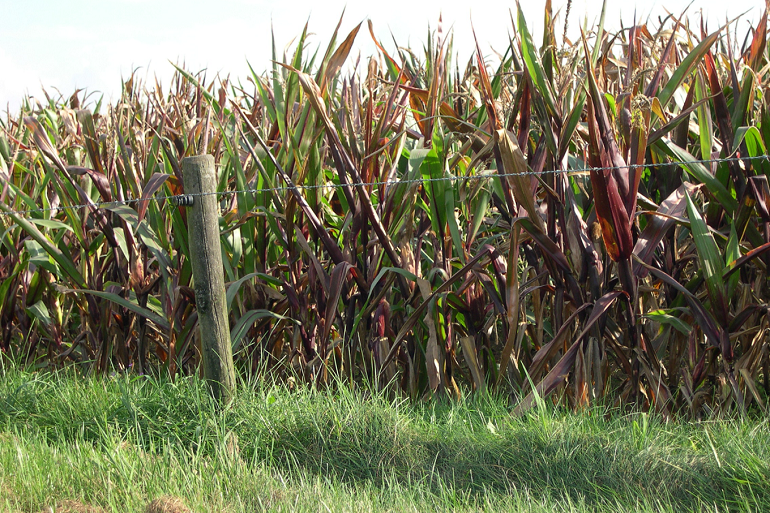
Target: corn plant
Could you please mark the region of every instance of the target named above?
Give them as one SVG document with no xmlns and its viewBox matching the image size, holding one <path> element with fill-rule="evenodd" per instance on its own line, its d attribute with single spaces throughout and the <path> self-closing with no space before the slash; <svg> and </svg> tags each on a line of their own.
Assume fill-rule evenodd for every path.
<svg viewBox="0 0 770 513">
<path fill-rule="evenodd" d="M 557 41 L 558 26 L 547 1 L 542 45 L 536 44 L 519 7 L 514 14 L 513 37 L 493 69 L 479 47 L 462 71 L 454 57 L 452 39 L 440 23 L 421 52 L 402 48 L 390 53 L 377 37 L 373 23 L 340 36 L 341 20 L 326 50 L 307 53 L 307 27 L 290 53 L 273 52 L 272 69 L 241 82 L 178 69 L 168 89 L 129 77 L 115 106 L 91 101 L 80 93 L 25 106 L 2 122 L 1 152 L 0 351 L 45 368 L 73 362 L 91 372 L 197 373 L 200 355 L 185 209 L 166 200 L 183 192 L 180 159 L 203 151 L 214 156 L 218 172 L 223 257 L 233 346 L 239 370 L 329 386 L 336 375 L 355 385 L 368 380 L 411 398 L 493 392 L 511 394 L 516 411 L 525 411 L 540 397 L 577 408 L 601 401 L 694 416 L 731 409 L 766 408 L 770 384 L 767 269 L 770 262 L 770 192 L 767 13 L 738 47 L 730 26 L 693 29 L 683 15 L 606 32 L 602 21 L 576 41 Z M 372 36 L 380 53 L 343 73 L 355 40 Z"/>
</svg>

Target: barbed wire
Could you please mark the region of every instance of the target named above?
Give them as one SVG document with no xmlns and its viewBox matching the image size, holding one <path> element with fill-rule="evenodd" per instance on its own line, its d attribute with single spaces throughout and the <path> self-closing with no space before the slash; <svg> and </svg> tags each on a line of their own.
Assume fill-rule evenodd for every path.
<svg viewBox="0 0 770 513">
<path fill-rule="evenodd" d="M 281 192 L 293 190 L 314 190 L 328 188 L 335 188 L 390 185 L 408 185 L 416 183 L 426 183 L 446 181 L 468 181 L 521 176 L 535 176 L 551 174 L 585 174 L 594 171 L 608 171 L 626 168 L 630 169 L 657 166 L 676 166 L 685 167 L 686 165 L 763 160 L 770 162 L 770 156 L 766 155 L 755 156 L 663 162 L 656 164 L 631 164 L 623 166 L 592 167 L 507 173 L 492 173 L 477 175 L 455 176 L 446 176 L 434 178 L 425 178 L 390 180 L 369 182 L 337 183 L 314 185 L 293 184 L 272 187 L 174 195 L 153 196 L 148 198 L 136 198 L 124 200 L 94 202 L 75 205 L 51 207 L 35 209 L 0 211 L 0 217 L 9 217 L 13 215 L 24 215 L 90 208 L 110 208 L 147 202 L 178 201 L 178 206 L 185 206 L 184 200 L 179 202 L 179 198 L 189 198 L 209 196 L 229 196 L 246 193 Z"/>
</svg>

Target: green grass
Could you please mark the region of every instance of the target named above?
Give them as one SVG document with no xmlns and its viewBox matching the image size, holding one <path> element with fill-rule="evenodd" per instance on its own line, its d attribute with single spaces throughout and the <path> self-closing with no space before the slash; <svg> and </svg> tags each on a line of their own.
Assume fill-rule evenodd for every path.
<svg viewBox="0 0 770 513">
<path fill-rule="evenodd" d="M 149 501 L 164 494 L 180 497 L 195 511 L 462 511 L 770 511 L 770 426 L 767 418 L 725 419 L 695 423 L 667 423 L 647 414 L 626 415 L 594 409 L 577 414 L 541 407 L 520 418 L 511 416 L 505 400 L 487 396 L 454 403 L 392 401 L 368 391 L 290 391 L 283 387 L 243 383 L 232 406 L 219 412 L 199 381 L 191 378 L 173 382 L 141 377 L 84 378 L 69 372 L 41 375 L 8 368 L 0 376 L 0 511 L 38 511 L 59 501 L 72 500 L 117 512 L 142 511 Z"/>
</svg>

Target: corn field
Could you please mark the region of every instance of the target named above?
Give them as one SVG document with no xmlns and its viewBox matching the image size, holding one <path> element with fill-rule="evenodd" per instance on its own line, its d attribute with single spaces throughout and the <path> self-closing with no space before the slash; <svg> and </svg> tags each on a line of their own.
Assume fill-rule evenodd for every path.
<svg viewBox="0 0 770 513">
<path fill-rule="evenodd" d="M 421 52 L 402 47 L 389 54 L 370 25 L 335 35 L 325 52 L 306 52 L 307 28 L 289 53 L 274 56 L 271 69 L 239 83 L 179 68 L 168 89 L 129 76 L 115 105 L 91 101 L 80 93 L 26 105 L 3 121 L 0 137 L 0 349 L 6 358 L 41 368 L 75 365 L 87 372 L 196 374 L 201 360 L 185 210 L 167 199 L 184 193 L 179 165 L 183 157 L 205 153 L 215 156 L 228 313 L 237 369 L 242 375 L 329 385 L 339 378 L 354 384 L 369 381 L 412 399 L 488 392 L 509 394 L 518 412 L 542 398 L 575 409 L 599 402 L 692 417 L 767 407 L 770 387 L 768 267 L 770 263 L 770 62 L 767 45 L 767 12 L 747 34 L 735 34 L 731 24 L 712 31 L 676 16 L 610 33 L 600 23 L 574 43 L 562 37 L 547 2 L 542 44 L 535 43 L 519 9 L 509 45 L 493 68 L 479 49 L 462 69 L 440 24 Z M 356 38 L 373 37 L 380 52 L 344 73 Z"/>
</svg>

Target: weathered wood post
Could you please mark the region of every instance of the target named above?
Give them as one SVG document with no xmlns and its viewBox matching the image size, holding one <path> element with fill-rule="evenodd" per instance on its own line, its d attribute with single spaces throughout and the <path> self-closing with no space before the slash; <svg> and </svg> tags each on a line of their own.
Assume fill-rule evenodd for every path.
<svg viewBox="0 0 770 513">
<path fill-rule="evenodd" d="M 228 318 L 219 226 L 219 215 L 216 196 L 216 180 L 213 157 L 209 154 L 184 158 L 182 162 L 184 190 L 194 198 L 192 207 L 188 209 L 188 223 L 189 245 L 193 275 L 205 378 L 209 383 L 215 398 L 225 404 L 231 399 L 235 388 L 235 376 Z"/>
</svg>

